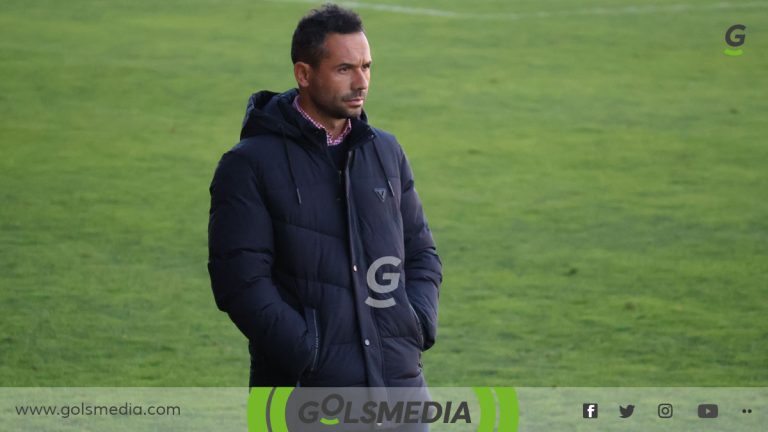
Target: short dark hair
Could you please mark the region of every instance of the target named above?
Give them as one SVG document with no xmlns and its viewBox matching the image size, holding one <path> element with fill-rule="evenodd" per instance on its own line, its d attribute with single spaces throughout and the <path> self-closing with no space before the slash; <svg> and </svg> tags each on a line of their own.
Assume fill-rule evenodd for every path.
<svg viewBox="0 0 768 432">
<path fill-rule="evenodd" d="M 350 34 L 352 33 L 365 32 L 359 15 L 353 11 L 327 2 L 321 8 L 312 10 L 300 20 L 293 34 L 291 49 L 291 58 L 294 64 L 298 62 L 304 62 L 316 67 L 325 55 L 323 44 L 328 33 Z"/>
</svg>

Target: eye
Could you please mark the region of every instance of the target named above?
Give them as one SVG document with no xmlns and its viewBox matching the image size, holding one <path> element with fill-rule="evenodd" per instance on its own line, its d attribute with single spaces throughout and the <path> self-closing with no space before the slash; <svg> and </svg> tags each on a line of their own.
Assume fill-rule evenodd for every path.
<svg viewBox="0 0 768 432">
<path fill-rule="evenodd" d="M 349 71 L 349 67 L 347 66 L 343 66 L 338 69 L 340 73 L 345 73 Z"/>
</svg>

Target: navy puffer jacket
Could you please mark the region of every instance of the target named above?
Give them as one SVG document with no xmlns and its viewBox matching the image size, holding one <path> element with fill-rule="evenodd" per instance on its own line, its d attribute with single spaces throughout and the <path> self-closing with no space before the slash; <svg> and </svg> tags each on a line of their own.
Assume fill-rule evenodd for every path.
<svg viewBox="0 0 768 432">
<path fill-rule="evenodd" d="M 352 130 L 348 138 L 347 169 L 338 171 L 326 148 L 324 132 L 312 126 L 290 105 L 297 93 L 296 89 L 280 94 L 264 91 L 251 95 L 239 143 L 222 156 L 212 181 L 209 229 L 209 271 L 217 308 L 226 312 L 249 341 L 251 360 L 250 386 L 425 386 L 420 360 L 422 351 L 433 345 L 436 336 L 439 286 L 442 280 L 440 261 L 415 188 L 411 170 L 402 148 L 392 135 L 368 125 L 365 113 L 358 119 L 352 119 Z"/>
</svg>

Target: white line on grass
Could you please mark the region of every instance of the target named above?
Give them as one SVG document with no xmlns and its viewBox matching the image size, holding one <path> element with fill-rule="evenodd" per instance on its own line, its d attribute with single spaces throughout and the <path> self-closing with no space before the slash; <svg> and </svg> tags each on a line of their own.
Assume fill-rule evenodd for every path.
<svg viewBox="0 0 768 432">
<path fill-rule="evenodd" d="M 681 4 L 633 6 L 615 7 L 599 7 L 571 10 L 555 11 L 483 13 L 467 13 L 437 9 L 414 7 L 390 4 L 369 3 L 352 1 L 338 1 L 337 4 L 347 7 L 361 9 L 366 9 L 410 15 L 415 15 L 456 18 L 495 20 L 516 20 L 538 18 L 613 15 L 627 15 L 684 12 L 706 10 L 738 9 L 761 8 L 768 7 L 768 2 L 745 2 L 735 3 L 723 2 L 708 4 Z M 285 2 L 304 3 L 320 5 L 323 1 L 311 0 L 267 0 L 273 2 Z"/>
<path fill-rule="evenodd" d="M 420 15 L 444 17 L 457 18 L 462 18 L 467 15 L 460 12 L 456 12 L 426 8 L 420 8 L 388 4 L 367 3 L 351 1 L 334 1 L 338 5 L 350 8 L 367 9 L 411 15 Z M 325 1 L 307 0 L 266 0 L 271 2 L 280 3 L 290 2 L 295 3 L 302 3 L 315 4 L 319 6 Z"/>
</svg>

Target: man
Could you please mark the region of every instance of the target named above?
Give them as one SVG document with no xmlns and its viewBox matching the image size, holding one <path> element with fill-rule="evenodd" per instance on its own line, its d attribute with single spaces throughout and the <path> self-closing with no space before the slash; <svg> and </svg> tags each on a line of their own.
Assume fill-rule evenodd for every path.
<svg viewBox="0 0 768 432">
<path fill-rule="evenodd" d="M 239 143 L 222 157 L 212 181 L 209 232 L 209 269 L 215 301 L 248 339 L 251 358 L 250 386 L 313 386 L 424 387 L 420 354 L 435 343 L 441 267 L 404 152 L 393 136 L 369 125 L 363 107 L 370 80 L 371 54 L 359 15 L 334 5 L 326 5 L 302 18 L 293 36 L 291 54 L 298 88 L 279 94 L 263 90 L 250 96 Z"/>
</svg>

